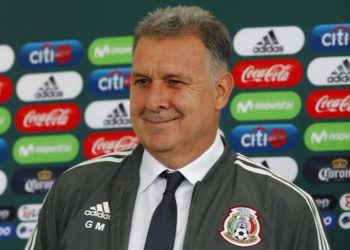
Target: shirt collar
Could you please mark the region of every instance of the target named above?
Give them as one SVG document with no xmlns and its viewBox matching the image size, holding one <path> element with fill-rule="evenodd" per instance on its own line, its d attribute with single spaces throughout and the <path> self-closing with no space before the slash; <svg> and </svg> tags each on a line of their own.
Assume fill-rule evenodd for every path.
<svg viewBox="0 0 350 250">
<path fill-rule="evenodd" d="M 210 169 L 220 157 L 224 150 L 224 146 L 219 133 L 217 133 L 216 137 L 213 144 L 201 155 L 196 159 L 179 170 L 184 176 L 193 186 L 196 182 L 201 181 Z M 138 190 L 138 194 L 144 191 L 164 170 L 173 171 L 165 166 L 157 160 L 146 150 L 144 151 L 140 167 L 140 185 Z"/>
</svg>

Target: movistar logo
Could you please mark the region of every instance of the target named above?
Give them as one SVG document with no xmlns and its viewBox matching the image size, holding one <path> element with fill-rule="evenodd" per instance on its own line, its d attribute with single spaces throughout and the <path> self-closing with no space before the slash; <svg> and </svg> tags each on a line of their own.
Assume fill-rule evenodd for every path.
<svg viewBox="0 0 350 250">
<path fill-rule="evenodd" d="M 240 113 L 246 113 L 253 110 L 257 110 L 261 111 L 268 110 L 268 111 L 273 110 L 288 110 L 293 109 L 294 105 L 294 102 L 285 102 L 285 101 L 273 103 L 265 102 L 257 102 L 255 103 L 251 100 L 250 100 L 246 102 L 239 102 L 237 106 L 237 112 Z"/>
<path fill-rule="evenodd" d="M 304 140 L 306 145 L 310 150 L 315 151 L 332 151 L 345 150 L 349 150 L 350 146 L 350 122 L 335 122 L 331 123 L 316 123 L 309 126 L 305 132 L 304 136 Z"/>
<path fill-rule="evenodd" d="M 117 37 L 103 38 L 99 38 L 93 41 L 88 50 L 88 56 L 91 62 L 96 65 L 104 65 L 127 64 L 131 63 L 133 37 L 129 36 L 123 37 Z"/>
<path fill-rule="evenodd" d="M 311 134 L 311 142 L 314 143 L 319 144 L 323 142 L 330 141 L 342 141 L 349 140 L 350 142 L 350 132 L 348 133 L 329 133 L 325 130 L 324 130 L 319 133 L 314 132 L 314 133 Z"/>
<path fill-rule="evenodd" d="M 245 93 L 237 95 L 233 100 L 231 104 L 231 113 L 234 118 L 238 120 L 263 120 L 286 119 L 290 119 L 295 117 L 299 112 L 301 108 L 301 101 L 298 95 L 293 92 L 287 91 L 285 92 L 271 92 L 249 93 Z"/>
<path fill-rule="evenodd" d="M 14 158 L 18 163 L 23 164 L 46 163 L 62 162 L 66 162 L 70 161 L 75 158 L 79 150 L 79 143 L 76 137 L 72 135 L 66 134 L 64 135 L 57 135 L 33 136 L 23 137 L 17 140 L 13 148 L 13 154 Z"/>
<path fill-rule="evenodd" d="M 129 54 L 132 52 L 132 48 L 130 46 L 126 47 L 111 47 L 108 45 L 106 45 L 102 47 L 96 47 L 94 53 L 94 54 L 96 58 L 103 58 L 112 54 L 118 54 L 122 55 Z"/>
</svg>

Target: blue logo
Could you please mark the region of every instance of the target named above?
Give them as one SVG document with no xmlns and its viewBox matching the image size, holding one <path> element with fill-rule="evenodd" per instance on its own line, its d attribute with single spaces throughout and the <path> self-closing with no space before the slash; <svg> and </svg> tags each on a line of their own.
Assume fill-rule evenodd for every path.
<svg viewBox="0 0 350 250">
<path fill-rule="evenodd" d="M 25 44 L 22 48 L 20 52 L 20 62 L 24 68 L 32 69 L 35 68 L 46 68 L 63 67 L 67 67 L 74 66 L 79 64 L 81 60 L 83 55 L 83 51 L 82 46 L 80 42 L 76 40 L 67 40 L 63 41 L 41 42 L 35 43 L 31 43 Z"/>
<path fill-rule="evenodd" d="M 323 220 L 324 224 L 327 230 L 333 229 L 335 226 L 337 222 L 336 221 L 336 216 L 334 212 L 323 212 L 321 213 Z"/>
<path fill-rule="evenodd" d="M 331 52 L 336 51 L 350 51 L 350 24 L 331 24 L 327 25 L 319 25 L 314 28 L 311 33 L 310 44 L 313 49 L 317 51 L 327 51 Z"/>
<path fill-rule="evenodd" d="M 0 138 L 0 163 L 2 163 L 7 157 L 8 151 L 8 147 L 6 141 L 4 139 Z"/>
<path fill-rule="evenodd" d="M 232 149 L 238 152 L 253 153 L 276 152 L 290 150 L 296 147 L 299 141 L 299 134 L 297 129 L 294 125 L 288 124 L 261 124 L 257 125 L 243 125 L 235 127 L 231 132 L 229 139 L 229 143 Z"/>
<path fill-rule="evenodd" d="M 10 224 L 0 224 L 0 239 L 4 239 L 11 238 L 13 237 L 15 233 L 15 229 L 14 225 Z"/>
<path fill-rule="evenodd" d="M 99 69 L 92 72 L 89 77 L 88 82 L 88 89 L 91 94 L 98 96 L 117 96 L 119 95 L 124 96 L 129 94 L 130 84 L 130 75 L 131 67 L 125 67 L 123 68 L 117 68 Z"/>
<path fill-rule="evenodd" d="M 12 185 L 13 189 L 16 194 L 44 194 L 50 189 L 54 182 L 67 168 L 54 168 L 46 169 L 41 168 L 37 169 L 30 169 L 20 170 L 15 173 L 12 180 Z"/>
</svg>

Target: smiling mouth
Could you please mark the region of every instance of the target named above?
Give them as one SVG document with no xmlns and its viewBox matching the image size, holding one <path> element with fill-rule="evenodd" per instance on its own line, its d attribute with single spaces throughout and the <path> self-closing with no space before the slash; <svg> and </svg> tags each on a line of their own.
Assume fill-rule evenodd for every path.
<svg viewBox="0 0 350 250">
<path fill-rule="evenodd" d="M 158 114 L 145 114 L 143 117 L 143 119 L 147 122 L 148 122 L 152 124 L 162 124 L 169 123 L 178 119 L 182 116 L 178 115 L 175 115 L 167 117 L 161 116 Z"/>
<path fill-rule="evenodd" d="M 170 122 L 178 119 L 178 117 L 174 118 L 170 118 L 156 119 L 146 119 L 148 118 L 144 119 L 148 122 L 155 124 L 161 124 Z"/>
</svg>

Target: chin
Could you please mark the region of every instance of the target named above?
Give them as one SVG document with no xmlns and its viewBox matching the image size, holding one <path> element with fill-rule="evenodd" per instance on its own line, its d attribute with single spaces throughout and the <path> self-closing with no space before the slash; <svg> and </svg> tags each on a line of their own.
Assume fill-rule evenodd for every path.
<svg viewBox="0 0 350 250">
<path fill-rule="evenodd" d="M 142 143 L 148 151 L 153 152 L 162 153 L 170 150 L 174 147 L 172 147 L 172 143 L 167 140 L 163 140 L 159 138 L 155 137 L 156 138 L 152 138 L 152 140 L 146 140 Z"/>
</svg>

